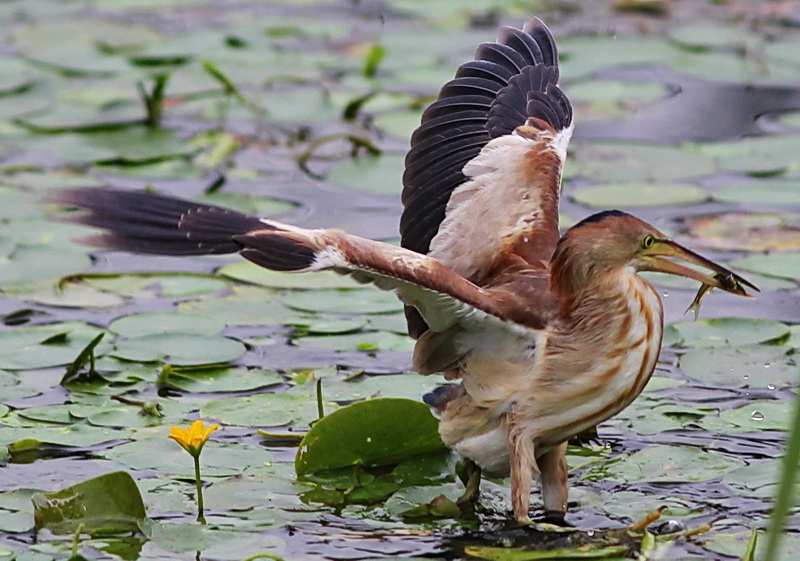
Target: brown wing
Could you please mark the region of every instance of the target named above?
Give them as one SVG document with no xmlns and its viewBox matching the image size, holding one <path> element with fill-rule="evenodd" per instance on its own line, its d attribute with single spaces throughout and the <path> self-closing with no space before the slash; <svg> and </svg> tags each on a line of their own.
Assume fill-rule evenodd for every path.
<svg viewBox="0 0 800 561">
<path fill-rule="evenodd" d="M 372 283 L 384 290 L 393 290 L 405 304 L 418 310 L 433 332 L 444 332 L 453 329 L 487 330 L 534 342 L 545 321 L 532 314 L 521 313 L 522 305 L 504 290 L 486 290 L 465 279 L 432 257 L 384 243 L 356 237 L 337 230 L 308 230 L 214 206 L 150 193 L 109 189 L 77 188 L 58 192 L 50 201 L 82 209 L 87 212 L 68 215 L 66 220 L 104 229 L 102 233 L 85 241 L 97 246 L 132 252 L 165 255 L 188 255 L 236 253 L 265 268 L 291 272 L 310 272 L 328 270 L 353 276 L 358 281 Z M 457 358 L 449 353 L 447 361 Z"/>
<path fill-rule="evenodd" d="M 521 30 L 504 27 L 497 43 L 480 45 L 475 60 L 460 67 L 456 79 L 443 86 L 439 99 L 425 111 L 406 160 L 403 197 L 405 207 L 401 222 L 401 246 L 436 257 L 461 275 L 480 285 L 494 285 L 509 282 L 503 275 L 523 268 L 540 268 L 549 260 L 558 239 L 558 200 L 563 162 L 572 127 L 572 107 L 558 85 L 557 49 L 551 33 L 541 21 L 532 17 Z M 426 329 L 414 311 L 407 311 L 410 333 L 418 338 Z M 537 286 L 546 291 L 546 281 Z"/>
</svg>

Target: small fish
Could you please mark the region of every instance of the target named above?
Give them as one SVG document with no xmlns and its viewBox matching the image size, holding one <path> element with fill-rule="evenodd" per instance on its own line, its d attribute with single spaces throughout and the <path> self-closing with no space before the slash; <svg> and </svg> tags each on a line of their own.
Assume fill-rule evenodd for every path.
<svg viewBox="0 0 800 561">
<path fill-rule="evenodd" d="M 702 284 L 690 306 L 686 309 L 685 314 L 687 314 L 690 312 L 694 312 L 694 319 L 697 320 L 699 316 L 700 307 L 703 299 L 707 293 L 713 289 L 713 286 L 706 284 Z"/>
<path fill-rule="evenodd" d="M 713 276 L 722 286 L 725 290 L 740 291 L 744 295 L 744 289 L 739 281 L 735 277 L 733 273 L 728 272 L 726 273 L 717 273 Z M 700 309 L 702 301 L 706 294 L 710 292 L 714 288 L 712 285 L 702 284 L 692 302 L 684 313 L 694 312 L 695 320 L 698 319 Z"/>
</svg>

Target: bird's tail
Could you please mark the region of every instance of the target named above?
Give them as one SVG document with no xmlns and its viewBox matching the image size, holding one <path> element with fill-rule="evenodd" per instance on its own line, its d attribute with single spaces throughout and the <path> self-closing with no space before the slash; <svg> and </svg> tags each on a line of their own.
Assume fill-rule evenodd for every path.
<svg viewBox="0 0 800 561">
<path fill-rule="evenodd" d="M 160 255 L 201 255 L 239 253 L 265 267 L 276 270 L 291 271 L 306 269 L 313 262 L 315 250 L 303 242 L 307 239 L 292 239 L 291 230 L 300 230 L 293 227 L 247 215 L 233 210 L 147 192 L 126 191 L 113 189 L 76 188 L 59 191 L 49 202 L 79 209 L 85 212 L 67 214 L 63 219 L 67 221 L 103 229 L 103 233 L 85 238 L 80 241 L 98 247 L 129 252 Z M 258 246 L 269 245 L 269 252 L 247 247 L 243 240 L 256 233 Z"/>
</svg>

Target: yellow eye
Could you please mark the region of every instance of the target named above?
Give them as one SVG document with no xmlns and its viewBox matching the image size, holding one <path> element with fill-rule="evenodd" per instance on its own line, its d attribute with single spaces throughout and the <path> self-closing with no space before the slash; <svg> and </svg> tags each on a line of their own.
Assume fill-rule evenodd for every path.
<svg viewBox="0 0 800 561">
<path fill-rule="evenodd" d="M 654 236 L 648 234 L 642 238 L 641 245 L 642 249 L 648 249 L 652 247 L 656 241 Z"/>
</svg>

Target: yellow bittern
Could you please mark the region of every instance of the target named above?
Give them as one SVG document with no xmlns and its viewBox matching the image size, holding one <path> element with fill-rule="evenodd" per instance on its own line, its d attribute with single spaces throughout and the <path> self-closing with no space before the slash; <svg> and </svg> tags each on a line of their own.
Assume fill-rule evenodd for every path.
<svg viewBox="0 0 800 561">
<path fill-rule="evenodd" d="M 440 417 L 439 431 L 445 444 L 492 476 L 510 475 L 513 513 L 519 521 L 528 517 L 532 478 L 540 479 L 545 511 L 551 520 L 563 521 L 568 494 L 565 452 L 567 440 L 620 412 L 643 390 L 655 367 L 662 342 L 663 310 L 659 295 L 638 271 L 660 271 L 699 280 L 703 295 L 710 286 L 744 296 L 747 280 L 669 240 L 656 228 L 622 211 L 596 213 L 559 235 L 558 216 L 562 170 L 573 127 L 572 106 L 558 85 L 557 49 L 551 33 L 541 21 L 531 17 L 522 29 L 502 28 L 498 42 L 480 45 L 474 60 L 463 65 L 423 115 L 405 162 L 401 247 L 364 239 L 333 229 L 310 230 L 209 205 L 150 193 L 91 188 L 63 190 L 55 200 L 84 210 L 69 220 L 107 230 L 89 240 L 97 246 L 138 253 L 181 255 L 236 253 L 263 267 L 279 271 L 306 272 L 332 270 L 395 292 L 406 308 L 409 332 L 416 340 L 412 368 L 421 374 L 441 373 L 460 384 L 448 384 L 424 398 Z"/>
</svg>

